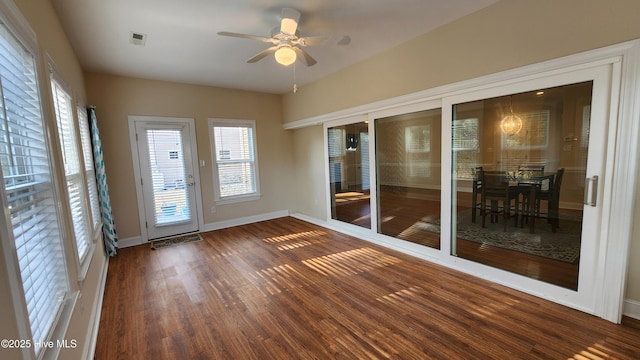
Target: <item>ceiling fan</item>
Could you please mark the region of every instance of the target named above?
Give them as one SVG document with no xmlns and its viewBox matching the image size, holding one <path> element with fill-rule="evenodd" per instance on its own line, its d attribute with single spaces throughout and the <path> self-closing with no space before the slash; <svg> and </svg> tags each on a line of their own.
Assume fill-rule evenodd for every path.
<svg viewBox="0 0 640 360">
<path fill-rule="evenodd" d="M 277 62 L 286 66 L 295 62 L 298 57 L 306 66 L 312 66 L 318 62 L 300 47 L 319 45 L 324 43 L 330 38 L 323 36 L 299 37 L 298 26 L 300 16 L 300 12 L 291 8 L 283 8 L 282 12 L 280 28 L 275 28 L 271 37 L 267 37 L 222 31 L 217 35 L 241 38 L 250 39 L 273 44 L 274 45 L 264 50 L 248 60 L 247 63 L 254 63 L 273 53 Z M 337 45 L 347 45 L 350 41 L 349 36 L 343 36 L 335 38 Z"/>
</svg>

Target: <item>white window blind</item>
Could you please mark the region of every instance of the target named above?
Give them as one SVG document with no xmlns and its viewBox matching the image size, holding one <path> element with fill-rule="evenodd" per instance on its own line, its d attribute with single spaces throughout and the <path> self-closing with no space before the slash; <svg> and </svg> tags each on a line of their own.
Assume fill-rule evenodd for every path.
<svg viewBox="0 0 640 360">
<path fill-rule="evenodd" d="M 4 24 L 0 23 L 0 103 L 0 159 L 4 190 L 2 204 L 4 213 L 10 213 L 10 223 L 6 223 L 4 216 L 0 222 L 8 230 L 15 247 L 25 299 L 35 353 L 39 354 L 43 349 L 38 346 L 39 342 L 48 339 L 63 307 L 63 302 L 69 289 L 69 284 L 58 223 L 56 202 L 54 198 L 44 125 L 41 112 L 34 56 L 19 43 Z"/>
<path fill-rule="evenodd" d="M 431 138 L 431 125 L 427 123 L 427 125 L 409 126 L 405 128 L 405 148 L 407 153 L 423 153 L 430 152 Z"/>
<path fill-rule="evenodd" d="M 84 106 L 77 106 L 77 112 L 83 156 L 87 185 L 87 191 L 91 216 L 91 221 L 93 233 L 96 234 L 101 224 L 101 217 L 99 200 L 93 156 L 93 152 L 89 127 L 87 111 Z"/>
<path fill-rule="evenodd" d="M 52 79 L 51 83 L 53 95 L 53 99 L 60 144 L 64 165 L 69 203 L 73 225 L 79 261 L 82 263 L 89 250 L 92 243 L 92 237 L 89 224 L 89 211 L 86 204 L 86 189 L 84 185 L 82 170 L 82 165 L 72 111 L 73 107 L 70 95 L 65 91 L 57 80 Z"/>
<path fill-rule="evenodd" d="M 341 128 L 328 128 L 328 143 L 329 157 L 331 158 L 345 155 L 346 141 L 345 136 L 345 130 Z"/>
<path fill-rule="evenodd" d="M 475 167 L 480 166 L 479 149 L 479 140 L 480 136 L 479 127 L 479 118 L 469 118 L 467 119 L 458 119 L 453 121 L 452 136 L 452 148 L 455 154 L 456 159 L 455 164 L 456 164 L 455 175 L 457 179 L 472 179 L 475 175 L 474 171 Z"/>
<path fill-rule="evenodd" d="M 213 158 L 215 162 L 214 176 L 217 184 L 217 200 L 240 198 L 259 196 L 259 185 L 257 171 L 257 159 L 255 151 L 255 122 L 243 120 L 221 122 L 212 119 L 210 124 L 213 141 Z"/>
<path fill-rule="evenodd" d="M 146 129 L 145 134 L 148 143 L 149 165 L 149 171 L 153 180 L 153 197 L 155 212 L 155 225 L 159 226 L 184 221 L 190 221 L 193 215 L 190 211 L 189 202 L 189 193 L 186 187 L 187 172 L 185 160 L 182 155 L 184 146 L 182 129 Z M 167 154 L 175 153 L 176 157 L 167 156 Z"/>
</svg>

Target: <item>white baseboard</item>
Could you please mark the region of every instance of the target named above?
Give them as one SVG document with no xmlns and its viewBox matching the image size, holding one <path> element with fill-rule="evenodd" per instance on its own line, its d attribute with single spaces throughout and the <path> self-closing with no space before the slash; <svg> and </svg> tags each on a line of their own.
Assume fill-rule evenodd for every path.
<svg viewBox="0 0 640 360">
<path fill-rule="evenodd" d="M 134 236 L 136 237 L 132 237 L 118 240 L 118 248 L 125 248 L 140 245 L 144 243 L 142 240 L 141 236 Z"/>
<path fill-rule="evenodd" d="M 83 359 L 93 359 L 95 356 L 95 352 L 97 344 L 97 340 L 103 302 L 109 263 L 109 258 L 108 255 L 101 272 L 97 289 L 98 294 L 95 299 L 91 313 L 90 322 L 90 330 L 88 334 L 88 340 L 86 343 L 83 353 Z"/>
<path fill-rule="evenodd" d="M 239 226 L 261 221 L 269 220 L 277 218 L 289 216 L 288 210 L 281 210 L 268 213 L 233 219 L 205 224 L 201 232 L 211 231 L 235 226 Z M 118 244 L 118 248 L 125 248 L 144 244 L 145 243 L 140 236 L 136 236 L 122 239 L 119 239 Z"/>
<path fill-rule="evenodd" d="M 329 228 L 330 228 L 329 224 L 326 221 L 313 217 L 300 213 L 294 213 L 289 215 L 294 218 L 296 218 L 322 227 Z"/>
<path fill-rule="evenodd" d="M 282 210 L 263 214 L 234 219 L 205 224 L 204 229 L 202 229 L 202 232 L 217 230 L 225 228 L 244 225 L 256 222 L 274 219 L 289 216 L 288 210 Z"/>
<path fill-rule="evenodd" d="M 640 301 L 630 299 L 626 299 L 624 302 L 623 307 L 623 315 L 636 319 L 640 320 Z"/>
</svg>

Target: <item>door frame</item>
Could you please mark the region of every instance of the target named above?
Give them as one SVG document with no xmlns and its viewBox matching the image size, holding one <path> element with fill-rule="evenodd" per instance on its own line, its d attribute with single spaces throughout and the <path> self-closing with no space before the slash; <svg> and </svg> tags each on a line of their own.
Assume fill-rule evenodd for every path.
<svg viewBox="0 0 640 360">
<path fill-rule="evenodd" d="M 185 118 L 154 116 L 147 116 L 129 115 L 128 120 L 130 145 L 132 157 L 132 162 L 136 191 L 136 196 L 140 230 L 141 244 L 149 241 L 149 234 L 146 225 L 146 216 L 144 202 L 143 190 L 138 147 L 136 136 L 136 123 L 176 124 L 189 124 L 189 137 L 191 157 L 192 161 L 193 177 L 196 184 L 194 185 L 196 208 L 195 214 L 200 232 L 204 227 L 201 186 L 199 167 L 199 161 L 197 148 L 195 122 L 195 118 Z"/>
</svg>

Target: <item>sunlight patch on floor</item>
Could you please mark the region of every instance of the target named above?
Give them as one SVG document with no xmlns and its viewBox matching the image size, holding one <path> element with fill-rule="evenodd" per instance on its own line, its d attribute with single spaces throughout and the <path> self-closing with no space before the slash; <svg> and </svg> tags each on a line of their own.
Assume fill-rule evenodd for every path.
<svg viewBox="0 0 640 360">
<path fill-rule="evenodd" d="M 408 288 L 400 290 L 378 298 L 376 298 L 377 301 L 388 304 L 393 306 L 397 306 L 401 305 L 405 302 L 407 298 L 414 298 L 418 296 L 418 294 L 422 289 L 417 286 L 413 286 Z"/>
<path fill-rule="evenodd" d="M 267 243 L 276 243 L 288 241 L 295 240 L 302 238 L 309 238 L 326 235 L 326 232 L 322 231 L 315 230 L 309 231 L 289 234 L 273 237 L 265 238 L 261 240 Z"/>
<path fill-rule="evenodd" d="M 315 258 L 304 260 L 303 264 L 319 272 L 324 275 L 343 276 L 348 276 L 395 264 L 402 261 L 397 258 L 369 248 L 360 248 L 353 250 L 337 253 Z"/>
<path fill-rule="evenodd" d="M 574 354 L 570 359 L 579 360 L 585 360 L 608 359 L 612 358 L 612 356 L 594 347 L 589 347 L 585 350 L 583 350 L 578 353 Z M 595 345 L 598 346 L 602 345 Z"/>
<path fill-rule="evenodd" d="M 520 303 L 519 301 L 512 299 L 501 299 L 500 302 L 493 302 L 482 304 L 469 303 L 468 308 L 469 312 L 481 318 L 491 317 L 496 316 L 501 316 L 507 309 L 518 306 Z"/>
<path fill-rule="evenodd" d="M 260 270 L 255 273 L 263 282 L 268 292 L 272 295 L 282 292 L 282 290 L 296 288 L 304 286 L 305 282 L 304 277 L 289 264 L 285 264 L 280 266 Z"/>
<path fill-rule="evenodd" d="M 312 241 L 303 240 L 301 241 L 300 241 L 288 244 L 282 244 L 275 247 L 279 250 L 291 250 L 302 247 L 313 245 Z"/>
<path fill-rule="evenodd" d="M 387 217 L 383 217 L 380 219 L 380 223 L 384 223 L 392 220 L 396 218 L 396 216 L 385 216 Z"/>
</svg>

